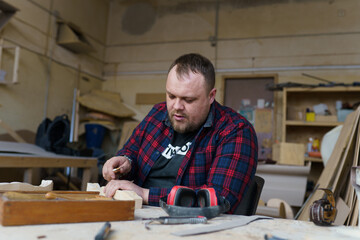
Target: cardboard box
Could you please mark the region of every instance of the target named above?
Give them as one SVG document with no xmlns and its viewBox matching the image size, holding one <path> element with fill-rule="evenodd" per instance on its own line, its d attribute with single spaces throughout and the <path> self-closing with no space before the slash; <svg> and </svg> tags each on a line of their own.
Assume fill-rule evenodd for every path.
<svg viewBox="0 0 360 240">
<path fill-rule="evenodd" d="M 58 44 L 71 51 L 75 53 L 88 53 L 94 51 L 93 47 L 90 44 L 82 33 L 79 27 L 78 27 L 72 23 L 68 22 L 58 21 L 58 27 L 57 44 Z"/>
<path fill-rule="evenodd" d="M 272 159 L 275 161 L 279 164 L 304 166 L 304 160 L 305 148 L 304 144 L 298 143 L 291 143 L 281 142 L 283 143 L 274 144 L 272 148 Z"/>
<path fill-rule="evenodd" d="M 315 117 L 315 121 L 318 122 L 337 122 L 338 120 L 337 116 L 335 115 L 316 115 Z"/>
<path fill-rule="evenodd" d="M 305 108 L 295 107 L 288 107 L 287 110 L 287 120 L 305 121 Z"/>
</svg>

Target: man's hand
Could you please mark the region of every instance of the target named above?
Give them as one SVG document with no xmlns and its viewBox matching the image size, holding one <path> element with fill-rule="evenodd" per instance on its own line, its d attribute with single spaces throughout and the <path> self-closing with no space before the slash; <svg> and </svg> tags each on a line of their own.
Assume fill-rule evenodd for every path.
<svg viewBox="0 0 360 240">
<path fill-rule="evenodd" d="M 117 189 L 118 190 L 129 190 L 133 191 L 143 199 L 143 203 L 146 204 L 148 204 L 149 189 L 142 188 L 138 186 L 132 182 L 127 180 L 111 180 L 105 187 L 104 192 L 106 197 L 113 197 Z"/>
<path fill-rule="evenodd" d="M 121 156 L 115 156 L 106 161 L 104 165 L 102 170 L 103 176 L 105 180 L 110 181 L 115 179 L 115 174 L 113 170 L 115 168 L 120 168 L 119 173 L 120 174 L 127 174 L 131 169 L 131 164 L 129 160 L 125 157 Z"/>
</svg>

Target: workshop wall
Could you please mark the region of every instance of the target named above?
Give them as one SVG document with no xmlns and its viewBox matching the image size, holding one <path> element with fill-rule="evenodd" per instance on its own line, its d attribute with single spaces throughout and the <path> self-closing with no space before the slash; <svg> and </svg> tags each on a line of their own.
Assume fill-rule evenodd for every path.
<svg viewBox="0 0 360 240">
<path fill-rule="evenodd" d="M 360 26 L 357 22 L 360 16 L 360 2 L 356 0 L 332 1 L 327 0 L 299 1 L 239 1 L 235 0 L 219 1 L 195 1 L 187 0 L 165 1 L 125 1 L 115 0 L 110 2 L 109 22 L 107 34 L 106 62 L 104 73 L 107 80 L 103 85 L 104 90 L 115 90 L 120 92 L 125 102 L 131 105 L 143 113 L 147 113 L 152 105 L 135 105 L 135 94 L 140 92 L 157 93 L 165 91 L 164 83 L 169 65 L 179 55 L 190 52 L 197 52 L 206 56 L 215 63 L 217 70 L 217 100 L 223 102 L 223 76 L 246 76 L 260 74 L 278 75 L 278 82 L 325 83 L 311 78 L 302 76 L 303 72 L 332 81 L 348 83 L 358 81 L 360 74 L 359 66 L 360 54 Z M 281 118 L 281 92 L 276 97 L 277 110 L 276 115 L 279 125 Z M 279 131 L 276 136 L 282 136 Z"/>
<path fill-rule="evenodd" d="M 109 2 L 96 0 L 12 0 L 7 2 L 19 10 L 1 30 L 0 37 L 4 42 L 4 46 L 20 46 L 19 78 L 17 84 L 0 84 L 0 118 L 15 130 L 26 129 L 35 132 L 39 124 L 44 117 L 53 118 L 58 115 L 66 113 L 71 117 L 74 87 L 80 89 L 81 93 L 87 92 L 94 88 L 100 89 L 103 81 L 102 76 L 108 14 Z M 93 49 L 90 53 L 75 53 L 61 46 L 56 43 L 58 28 L 57 19 L 77 25 Z M 5 64 L 14 57 L 12 51 L 4 49 L 1 63 Z M 9 70 L 9 75 L 7 72 L 6 80 L 10 82 L 11 66 L 7 66 L 5 70 Z M 0 128 L 0 133 L 5 133 L 4 129 Z"/>
<path fill-rule="evenodd" d="M 187 0 L 164 1 L 160 0 L 27 0 L 6 1 L 20 10 L 1 30 L 0 36 L 6 46 L 21 46 L 18 85 L 0 85 L 0 117 L 14 129 L 28 129 L 34 131 L 44 116 L 51 117 L 64 113 L 71 114 L 74 87 L 80 88 L 82 94 L 94 88 L 119 92 L 125 103 L 136 111 L 139 118 L 145 115 L 153 105 L 136 105 L 136 93 L 165 93 L 166 73 L 171 62 L 179 55 L 190 52 L 197 52 L 211 58 L 217 69 L 217 100 L 223 103 L 224 91 L 223 80 L 225 76 L 277 75 L 279 82 L 321 83 L 317 80 L 302 76 L 303 72 L 335 82 L 351 82 L 359 80 L 360 39 L 358 19 L 360 14 L 360 2 L 355 0 L 331 1 L 327 0 L 297 1 L 290 0 L 254 1 L 227 0 L 221 1 L 205 0 L 201 1 Z M 76 54 L 56 44 L 58 26 L 56 21 L 60 19 L 78 26 L 94 50 L 85 54 Z M 276 117 L 281 120 L 281 92 L 276 97 L 277 108 Z M 11 60 L 14 53 L 5 49 L 1 60 Z M 5 132 L 0 127 L 0 133 Z"/>
</svg>

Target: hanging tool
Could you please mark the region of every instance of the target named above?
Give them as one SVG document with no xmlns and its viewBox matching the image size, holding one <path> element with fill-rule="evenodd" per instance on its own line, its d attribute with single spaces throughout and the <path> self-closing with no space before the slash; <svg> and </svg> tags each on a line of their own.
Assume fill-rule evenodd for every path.
<svg viewBox="0 0 360 240">
<path fill-rule="evenodd" d="M 312 205 L 310 207 L 310 220 L 316 224 L 317 225 L 323 226 L 327 226 L 334 222 L 336 215 L 337 212 L 335 204 L 335 200 L 333 192 L 329 189 L 321 188 L 319 188 L 319 190 L 323 190 L 326 194 L 324 198 L 314 201 Z"/>
<path fill-rule="evenodd" d="M 147 226 L 153 222 L 159 222 L 159 223 L 168 225 L 175 224 L 192 224 L 207 223 L 207 218 L 205 217 L 200 216 L 198 217 L 168 217 L 150 218 L 144 218 L 141 220 L 150 220 L 150 221 L 145 223 L 145 228 L 149 230 L 151 229 L 149 228 L 151 227 Z"/>
</svg>

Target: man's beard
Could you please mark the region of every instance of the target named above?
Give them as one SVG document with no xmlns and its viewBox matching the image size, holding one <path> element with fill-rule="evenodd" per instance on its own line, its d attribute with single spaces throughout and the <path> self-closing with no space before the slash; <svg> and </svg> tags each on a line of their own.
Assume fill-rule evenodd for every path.
<svg viewBox="0 0 360 240">
<path fill-rule="evenodd" d="M 168 113 L 168 117 L 170 120 L 172 126 L 176 132 L 181 133 L 186 133 L 194 131 L 198 129 L 199 128 L 198 124 L 193 123 L 189 121 L 188 116 L 182 113 L 181 115 L 182 115 L 184 121 L 183 121 L 180 123 L 174 119 L 174 114 L 176 114 L 176 112 L 171 112 L 173 113 Z"/>
</svg>

